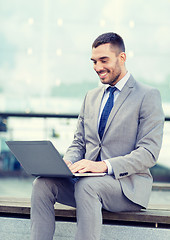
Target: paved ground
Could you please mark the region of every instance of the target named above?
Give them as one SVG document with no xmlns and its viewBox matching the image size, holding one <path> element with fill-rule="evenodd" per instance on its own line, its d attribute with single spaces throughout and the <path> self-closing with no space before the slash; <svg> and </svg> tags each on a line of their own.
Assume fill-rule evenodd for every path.
<svg viewBox="0 0 170 240">
<path fill-rule="evenodd" d="M 115 226 L 104 225 L 102 231 L 102 235 L 101 240 L 144 240 L 142 239 L 149 240 L 166 240 L 170 239 L 170 229 L 160 229 L 139 227 L 119 226 L 115 225 Z M 5 240 L 29 240 L 30 238 L 29 232 L 30 230 L 30 220 L 28 219 L 3 218 L 0 218 L 0 239 Z M 55 235 L 54 240 L 74 240 L 74 236 L 76 227 L 76 223 L 64 223 L 60 222 L 56 223 L 56 231 Z"/>
</svg>

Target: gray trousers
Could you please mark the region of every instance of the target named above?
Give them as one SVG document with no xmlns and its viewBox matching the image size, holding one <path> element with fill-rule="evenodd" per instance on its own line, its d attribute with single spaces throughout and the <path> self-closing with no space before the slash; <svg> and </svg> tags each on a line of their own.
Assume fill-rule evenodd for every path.
<svg viewBox="0 0 170 240">
<path fill-rule="evenodd" d="M 55 223 L 54 204 L 57 202 L 71 206 L 76 207 L 77 221 L 77 230 L 75 238 L 77 240 L 98 240 L 100 239 L 102 223 L 102 208 L 113 212 L 126 211 L 137 211 L 141 209 L 141 207 L 127 199 L 122 192 L 119 180 L 115 180 L 112 176 L 107 175 L 103 177 L 85 177 L 78 180 L 63 178 L 38 178 L 34 181 L 31 202 L 31 240 L 52 240 L 55 230 Z"/>
</svg>

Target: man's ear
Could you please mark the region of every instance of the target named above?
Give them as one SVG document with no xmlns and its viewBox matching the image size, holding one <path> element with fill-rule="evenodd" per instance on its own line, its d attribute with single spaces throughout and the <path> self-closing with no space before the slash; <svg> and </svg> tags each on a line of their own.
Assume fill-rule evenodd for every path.
<svg viewBox="0 0 170 240">
<path fill-rule="evenodd" d="M 126 62 L 126 53 L 125 52 L 121 52 L 119 55 L 120 62 L 123 64 Z"/>
</svg>

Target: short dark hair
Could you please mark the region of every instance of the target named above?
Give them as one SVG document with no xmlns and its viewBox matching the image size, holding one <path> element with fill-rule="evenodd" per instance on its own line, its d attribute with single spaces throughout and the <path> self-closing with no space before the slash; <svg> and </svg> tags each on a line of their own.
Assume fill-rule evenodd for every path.
<svg viewBox="0 0 170 240">
<path fill-rule="evenodd" d="M 97 37 L 95 41 L 93 42 L 92 47 L 92 48 L 96 48 L 101 45 L 104 44 L 109 43 L 113 46 L 119 48 L 121 52 L 125 52 L 125 47 L 124 42 L 122 38 L 122 37 L 117 34 L 112 32 L 107 32 L 109 33 L 105 33 Z"/>
</svg>

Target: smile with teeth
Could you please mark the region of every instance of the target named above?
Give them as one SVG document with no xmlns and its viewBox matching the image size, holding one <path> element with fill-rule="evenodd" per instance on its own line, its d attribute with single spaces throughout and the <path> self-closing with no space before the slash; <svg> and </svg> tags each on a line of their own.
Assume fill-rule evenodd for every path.
<svg viewBox="0 0 170 240">
<path fill-rule="evenodd" d="M 107 71 L 105 72 L 99 72 L 98 74 L 100 78 L 105 78 L 107 76 L 108 72 Z"/>
</svg>

